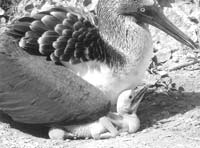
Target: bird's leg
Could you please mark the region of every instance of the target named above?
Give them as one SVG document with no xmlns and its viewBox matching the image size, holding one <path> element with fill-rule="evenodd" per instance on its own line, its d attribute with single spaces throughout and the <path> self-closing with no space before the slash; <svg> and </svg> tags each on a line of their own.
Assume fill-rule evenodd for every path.
<svg viewBox="0 0 200 148">
<path fill-rule="evenodd" d="M 97 139 L 105 139 L 113 137 L 117 137 L 115 136 L 119 135 L 119 133 L 117 129 L 116 129 L 112 123 L 109 118 L 104 116 L 105 117 L 101 117 L 99 120 L 99 125 L 100 123 L 103 127 L 105 129 L 97 132 L 95 132 L 95 129 L 91 129 L 92 138 Z"/>
<path fill-rule="evenodd" d="M 109 112 L 107 116 L 111 122 L 114 126 L 120 128 L 121 126 L 121 122 L 123 119 L 123 117 L 117 113 L 115 112 Z"/>
<path fill-rule="evenodd" d="M 112 123 L 110 119 L 110 118 L 103 116 L 105 117 L 101 117 L 99 120 L 100 123 L 110 132 L 111 136 L 111 137 L 115 137 L 120 134 L 119 133 L 118 131 Z"/>
</svg>

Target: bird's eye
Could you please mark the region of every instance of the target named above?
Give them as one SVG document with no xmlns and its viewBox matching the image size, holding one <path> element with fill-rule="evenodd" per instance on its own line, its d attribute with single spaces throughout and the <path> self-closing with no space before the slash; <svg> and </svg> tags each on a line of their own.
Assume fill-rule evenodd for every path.
<svg viewBox="0 0 200 148">
<path fill-rule="evenodd" d="M 147 10 L 143 7 L 141 8 L 140 9 L 141 12 L 145 12 Z"/>
<path fill-rule="evenodd" d="M 132 99 L 132 95 L 131 96 L 130 94 L 129 99 Z"/>
</svg>

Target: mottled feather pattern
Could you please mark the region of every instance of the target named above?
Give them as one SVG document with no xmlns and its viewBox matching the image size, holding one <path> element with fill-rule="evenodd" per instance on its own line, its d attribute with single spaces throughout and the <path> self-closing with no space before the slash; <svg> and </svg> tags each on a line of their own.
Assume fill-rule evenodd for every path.
<svg viewBox="0 0 200 148">
<path fill-rule="evenodd" d="M 116 66 L 123 65 L 124 61 L 122 55 L 116 51 L 110 46 L 102 40 L 99 34 L 99 30 L 89 16 L 89 14 L 81 12 L 78 8 L 73 8 L 69 7 L 65 8 L 57 7 L 49 10 L 38 13 L 30 17 L 24 17 L 18 20 L 15 24 L 10 26 L 10 29 L 7 34 L 20 39 L 19 46 L 31 54 L 42 55 L 50 57 L 51 60 L 57 63 L 63 62 L 68 62 L 72 64 L 76 64 L 89 61 L 94 60 L 101 62 L 105 62 L 108 66 Z"/>
</svg>

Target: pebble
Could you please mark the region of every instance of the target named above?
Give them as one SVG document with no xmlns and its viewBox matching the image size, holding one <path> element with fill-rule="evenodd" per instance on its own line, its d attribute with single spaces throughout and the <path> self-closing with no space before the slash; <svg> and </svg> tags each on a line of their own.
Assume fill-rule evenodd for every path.
<svg viewBox="0 0 200 148">
<path fill-rule="evenodd" d="M 173 58 L 172 60 L 174 61 L 172 62 L 179 63 L 180 60 L 178 56 L 174 57 Z"/>
<path fill-rule="evenodd" d="M 6 23 L 6 19 L 7 18 L 4 17 L 0 18 L 0 22 L 1 24 L 5 24 Z"/>
<path fill-rule="evenodd" d="M 0 6 L 0 15 L 4 15 L 5 13 L 5 12 Z"/>
</svg>

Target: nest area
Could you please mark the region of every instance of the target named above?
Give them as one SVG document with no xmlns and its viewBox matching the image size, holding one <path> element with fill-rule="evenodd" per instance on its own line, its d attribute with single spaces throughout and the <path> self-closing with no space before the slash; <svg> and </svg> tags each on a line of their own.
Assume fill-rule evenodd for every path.
<svg viewBox="0 0 200 148">
<path fill-rule="evenodd" d="M 192 50 L 182 45 L 164 33 L 157 29 L 150 27 L 154 43 L 154 57 L 149 68 L 149 72 L 146 77 L 148 83 L 157 81 L 161 90 L 144 100 L 142 103 L 138 113 L 142 123 L 140 131 L 132 135 L 123 135 L 119 137 L 101 141 L 89 140 L 84 140 L 66 141 L 62 142 L 45 139 L 44 134 L 48 130 L 40 127 L 29 128 L 29 126 L 21 125 L 15 123 L 5 122 L 5 120 L 9 120 L 4 115 L 0 115 L 0 147 L 2 148 L 15 147 L 20 148 L 24 147 L 28 148 L 35 147 L 33 148 L 39 147 L 43 148 L 55 146 L 59 148 L 66 147 L 103 147 L 107 148 L 114 147 L 122 147 L 126 148 L 131 147 L 134 145 L 140 148 L 148 147 L 152 148 L 156 147 L 160 148 L 165 147 L 189 147 L 198 148 L 200 143 L 199 135 L 200 101 L 200 82 L 199 60 L 200 56 L 199 50 Z M 90 11 L 95 10 L 95 5 L 97 0 L 81 0 L 77 1 L 63 0 L 0 0 L 0 21 L 2 26 L 21 16 L 29 15 L 56 3 L 60 3 L 62 5 L 70 3 L 74 5 L 78 3 L 83 6 L 86 6 Z M 200 38 L 200 22 L 199 0 L 176 0 L 177 3 L 173 3 L 172 8 L 166 8 L 165 13 L 171 21 L 175 24 L 196 42 L 198 43 Z M 3 40 L 0 43 L 3 44 Z M 161 78 L 158 82 L 157 80 Z"/>
</svg>

